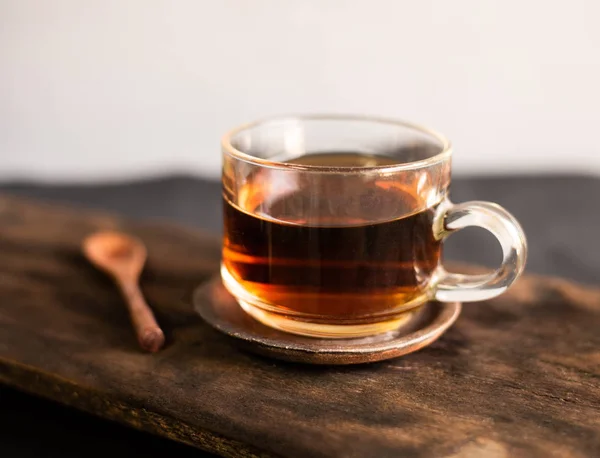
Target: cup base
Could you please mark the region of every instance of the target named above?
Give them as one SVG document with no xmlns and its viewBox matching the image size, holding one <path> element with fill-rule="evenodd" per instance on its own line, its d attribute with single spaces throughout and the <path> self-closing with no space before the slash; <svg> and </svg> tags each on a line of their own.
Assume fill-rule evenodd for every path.
<svg viewBox="0 0 600 458">
<path fill-rule="evenodd" d="M 269 327 L 293 334 L 317 338 L 342 339 L 366 337 L 384 333 L 397 328 L 410 319 L 411 314 L 430 299 L 426 293 L 414 298 L 408 303 L 404 303 L 382 315 L 369 317 L 365 319 L 343 320 L 340 324 L 324 323 L 324 317 L 297 313 L 293 315 L 288 312 L 284 314 L 275 306 L 261 301 L 258 297 L 251 295 L 237 282 L 224 265 L 221 265 L 221 275 L 223 284 L 245 312 L 258 321 Z"/>
<path fill-rule="evenodd" d="M 272 313 L 243 301 L 239 300 L 237 301 L 243 310 L 258 321 L 272 328 L 293 334 L 317 338 L 338 339 L 342 339 L 366 337 L 391 331 L 397 328 L 409 320 L 414 312 L 413 310 L 401 313 L 400 315 L 388 320 L 368 324 L 338 325 L 325 324 L 296 320 L 284 317 L 278 314 Z"/>
</svg>

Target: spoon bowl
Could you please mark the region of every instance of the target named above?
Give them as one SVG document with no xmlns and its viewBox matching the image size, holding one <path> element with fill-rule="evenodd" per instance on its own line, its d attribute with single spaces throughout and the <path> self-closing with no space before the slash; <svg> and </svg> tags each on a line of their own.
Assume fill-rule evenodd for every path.
<svg viewBox="0 0 600 458">
<path fill-rule="evenodd" d="M 85 239 L 83 245 L 84 253 L 89 260 L 99 268 L 111 275 L 118 277 L 125 275 L 129 275 L 137 279 L 141 273 L 147 257 L 147 251 L 143 243 L 137 238 L 118 232 L 104 231 L 93 234 Z"/>
</svg>

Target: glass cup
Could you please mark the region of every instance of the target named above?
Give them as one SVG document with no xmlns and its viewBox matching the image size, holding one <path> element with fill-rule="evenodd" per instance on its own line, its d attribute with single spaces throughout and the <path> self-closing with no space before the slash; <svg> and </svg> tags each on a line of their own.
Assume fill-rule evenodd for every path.
<svg viewBox="0 0 600 458">
<path fill-rule="evenodd" d="M 275 118 L 242 126 L 226 134 L 222 140 L 223 170 L 224 234 L 221 274 L 224 285 L 247 313 L 268 326 L 292 333 L 323 338 L 347 338 L 367 336 L 392 330 L 407 318 L 407 313 L 429 301 L 479 301 L 492 298 L 504 292 L 523 271 L 527 252 L 525 235 L 515 218 L 497 204 L 477 201 L 453 205 L 448 198 L 450 181 L 451 145 L 443 136 L 428 129 L 404 122 L 357 116 L 315 116 Z M 480 226 L 495 235 L 502 247 L 503 262 L 492 274 L 468 275 L 446 272 L 441 261 L 443 240 L 450 234 L 466 226 Z"/>
</svg>

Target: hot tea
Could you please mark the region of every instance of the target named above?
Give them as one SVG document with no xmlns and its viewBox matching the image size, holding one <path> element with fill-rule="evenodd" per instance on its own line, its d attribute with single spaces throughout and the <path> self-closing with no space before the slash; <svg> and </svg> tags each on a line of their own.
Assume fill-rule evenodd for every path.
<svg viewBox="0 0 600 458">
<path fill-rule="evenodd" d="M 223 265 L 227 275 L 241 287 L 249 297 L 255 298 L 254 305 L 289 318 L 297 317 L 314 323 L 359 324 L 373 322 L 428 300 L 429 286 L 440 259 L 440 242 L 434 238 L 432 226 L 437 201 L 425 208 L 416 193 L 424 190 L 413 183 L 386 180 L 354 181 L 346 176 L 328 177 L 307 183 L 292 173 L 288 179 L 273 183 L 268 194 L 264 192 L 266 181 L 270 179 L 268 170 L 249 177 L 243 189 L 241 205 L 234 205 L 224 193 L 224 215 L 225 233 L 223 253 Z M 325 153 L 307 155 L 288 162 L 298 164 L 340 167 L 366 167 L 393 163 L 390 158 L 356 153 Z"/>
</svg>

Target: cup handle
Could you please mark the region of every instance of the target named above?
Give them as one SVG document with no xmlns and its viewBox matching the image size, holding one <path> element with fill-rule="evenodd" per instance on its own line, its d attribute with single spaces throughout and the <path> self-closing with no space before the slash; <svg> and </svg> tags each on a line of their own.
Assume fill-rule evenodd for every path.
<svg viewBox="0 0 600 458">
<path fill-rule="evenodd" d="M 437 301 L 448 302 L 457 301 L 461 302 L 480 301 L 490 299 L 501 294 L 517 279 L 524 269 L 527 255 L 527 246 L 525 234 L 517 221 L 510 213 L 500 206 L 491 202 L 473 201 L 454 205 L 449 200 L 445 200 L 438 206 L 434 219 L 434 234 L 437 240 L 441 240 L 464 227 L 473 226 L 481 227 L 491 232 L 498 240 L 502 248 L 503 258 L 502 263 L 499 268 L 490 274 L 469 275 L 447 272 L 441 264 L 436 273 L 434 296 Z"/>
</svg>

